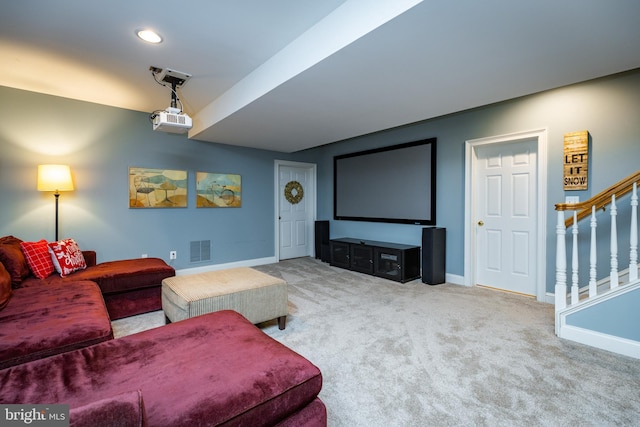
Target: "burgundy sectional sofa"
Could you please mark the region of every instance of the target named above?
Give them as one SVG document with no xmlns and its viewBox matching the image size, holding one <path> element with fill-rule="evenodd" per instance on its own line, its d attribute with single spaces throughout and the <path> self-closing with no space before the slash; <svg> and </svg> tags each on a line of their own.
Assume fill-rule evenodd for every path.
<svg viewBox="0 0 640 427">
<path fill-rule="evenodd" d="M 323 382 L 319 369 L 297 353 L 269 337 L 235 311 L 219 311 L 39 360 L 0 370 L 0 403 L 7 404 L 69 404 L 72 425 L 94 425 L 108 414 L 117 419 L 113 425 L 124 425 L 127 420 L 139 425 L 160 426 L 326 426 L 326 408 L 318 397 Z"/>
<path fill-rule="evenodd" d="M 10 301 L 0 312 L 0 369 L 113 339 L 113 333 L 110 320 L 99 288 L 95 283 L 88 281 L 79 281 L 61 285 L 44 286 L 14 290 Z M 8 273 L 0 263 L 0 282 L 7 282 Z"/>
<path fill-rule="evenodd" d="M 12 236 L 0 237 L 0 369 L 113 339 L 111 320 L 144 312 L 161 309 L 161 279 L 175 275 L 175 270 L 160 259 L 151 258 L 115 261 L 97 264 L 95 251 L 82 251 L 87 267 L 63 277 L 55 273 L 43 279 L 38 279 L 32 275 L 20 247 L 21 240 Z"/>
<path fill-rule="evenodd" d="M 81 280 L 87 280 L 95 282 L 101 289 L 111 320 L 118 319 L 161 309 L 161 283 L 164 278 L 175 276 L 175 269 L 166 264 L 164 260 L 157 258 L 144 258 L 110 261 L 97 264 L 95 251 L 82 251 L 87 265 L 86 269 L 77 271 L 66 277 L 54 274 L 45 279 L 39 279 L 31 275 L 22 280 L 21 287 L 39 286 L 43 284 L 55 284 Z"/>
<path fill-rule="evenodd" d="M 12 236 L 0 237 L 0 261 L 10 273 L 14 289 L 55 284 L 64 284 L 77 281 L 93 281 L 100 287 L 111 319 L 114 320 L 161 309 L 161 285 L 163 278 L 175 276 L 175 269 L 158 258 L 144 258 L 121 260 L 97 263 L 96 252 L 88 250 L 82 251 L 87 267 L 63 277 L 55 273 L 43 279 L 39 279 L 31 273 L 19 246 L 22 240 Z"/>
</svg>

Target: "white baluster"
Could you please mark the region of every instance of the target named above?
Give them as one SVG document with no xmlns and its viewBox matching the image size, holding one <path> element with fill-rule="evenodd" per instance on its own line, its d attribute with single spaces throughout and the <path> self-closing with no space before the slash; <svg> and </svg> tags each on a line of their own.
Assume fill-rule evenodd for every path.
<svg viewBox="0 0 640 427">
<path fill-rule="evenodd" d="M 597 284 L 596 280 L 597 276 L 597 256 L 596 233 L 597 224 L 596 215 L 596 210 L 595 205 L 592 208 L 592 212 L 590 224 L 591 230 L 590 253 L 589 285 L 589 297 L 593 297 L 597 295 Z"/>
<path fill-rule="evenodd" d="M 610 213 L 611 217 L 611 229 L 610 252 L 611 256 L 610 267 L 611 268 L 610 275 L 610 288 L 612 289 L 617 288 L 619 284 L 618 267 L 618 260 L 617 227 L 616 225 L 617 209 L 615 201 L 615 195 L 612 195 L 612 200 Z"/>
<path fill-rule="evenodd" d="M 571 298 L 571 305 L 575 304 L 579 302 L 579 291 L 578 282 L 579 278 L 578 271 L 579 266 L 578 253 L 578 232 L 577 213 L 575 210 L 573 213 L 573 219 L 572 234 L 573 238 L 572 247 L 572 275 Z"/>
<path fill-rule="evenodd" d="M 556 234 L 557 239 L 556 256 L 556 273 L 555 296 L 555 306 L 556 312 L 567 307 L 566 267 L 566 245 L 565 240 L 566 230 L 564 222 L 564 216 L 563 211 L 557 211 L 557 217 Z M 558 331 L 559 325 L 556 325 L 556 334 Z"/>
<path fill-rule="evenodd" d="M 630 282 L 638 279 L 638 265 L 637 261 L 638 255 L 637 248 L 638 250 L 638 241 L 637 218 L 638 197 L 637 190 L 637 185 L 634 181 L 631 199 L 631 210 L 632 208 L 631 217 L 630 242 L 630 252 L 629 275 L 629 280 Z"/>
</svg>

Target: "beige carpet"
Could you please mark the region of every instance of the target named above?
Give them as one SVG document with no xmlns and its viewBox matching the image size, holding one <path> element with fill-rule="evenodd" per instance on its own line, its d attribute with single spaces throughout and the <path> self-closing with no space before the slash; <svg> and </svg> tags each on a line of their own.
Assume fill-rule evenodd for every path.
<svg viewBox="0 0 640 427">
<path fill-rule="evenodd" d="M 279 331 L 275 321 L 260 325 L 264 332 L 308 358 L 322 370 L 324 383 L 320 396 L 327 406 L 330 426 L 640 426 L 640 361 L 558 339 L 553 332 L 553 307 L 521 296 L 475 287 L 471 288 L 449 284 L 429 286 L 418 280 L 402 284 L 333 267 L 314 259 L 302 258 L 256 268 L 288 281 L 289 287 L 289 313 L 286 330 Z M 113 322 L 115 334 L 119 336 L 162 325 L 165 320 L 161 311 Z"/>
</svg>

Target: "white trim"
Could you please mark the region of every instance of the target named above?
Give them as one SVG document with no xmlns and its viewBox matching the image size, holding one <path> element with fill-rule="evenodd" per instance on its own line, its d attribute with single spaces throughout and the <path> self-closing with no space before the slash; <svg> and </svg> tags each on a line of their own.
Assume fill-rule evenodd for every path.
<svg viewBox="0 0 640 427">
<path fill-rule="evenodd" d="M 618 287 L 610 288 L 606 290 L 600 291 L 596 297 L 591 297 L 572 305 L 561 311 L 567 315 L 571 314 L 582 309 L 598 304 L 628 292 L 630 292 L 640 288 L 640 279 L 630 283 L 622 283 Z"/>
<path fill-rule="evenodd" d="M 610 290 L 601 295 L 582 301 L 557 312 L 555 316 L 557 335 L 561 338 L 631 357 L 640 359 L 640 342 L 567 324 L 567 317 L 572 314 L 611 299 L 636 290 L 640 287 L 640 280 L 632 283 L 619 287 Z"/>
<path fill-rule="evenodd" d="M 546 301 L 546 259 L 547 193 L 547 170 L 548 166 L 547 157 L 547 128 L 543 128 L 534 130 L 476 139 L 465 141 L 465 207 L 464 230 L 464 286 L 472 286 L 474 281 L 476 256 L 475 251 L 476 241 L 472 226 L 472 222 L 475 217 L 474 208 L 472 179 L 477 158 L 476 153 L 476 148 L 484 145 L 516 142 L 522 140 L 535 140 L 537 144 L 537 212 L 536 243 L 537 247 L 536 296 L 537 301 Z"/>
<path fill-rule="evenodd" d="M 245 260 L 221 264 L 209 265 L 198 267 L 176 270 L 176 276 L 180 276 L 192 274 L 197 274 L 207 272 L 239 267 L 251 267 L 261 265 L 269 264 L 277 262 L 275 257 L 266 257 L 264 258 Z"/>
<path fill-rule="evenodd" d="M 563 327 L 566 325 L 566 320 L 567 316 L 574 314 L 580 311 L 599 304 L 622 295 L 636 290 L 640 288 L 640 279 L 631 283 L 622 285 L 612 289 L 607 290 L 593 297 L 582 300 L 575 304 L 566 307 L 556 312 L 556 322 Z"/>
<path fill-rule="evenodd" d="M 250 267 L 269 264 L 278 262 L 275 256 L 269 257 L 231 262 L 222 264 L 209 265 L 198 267 L 176 270 L 176 276 L 181 276 L 191 274 L 197 274 L 206 272 L 239 267 Z M 464 277 L 459 275 L 447 273 L 446 274 L 445 282 L 458 285 L 463 285 Z"/>
<path fill-rule="evenodd" d="M 463 276 L 447 273 L 445 275 L 445 281 L 448 283 L 459 285 L 464 285 L 464 278 Z"/>
<path fill-rule="evenodd" d="M 311 253 L 307 255 L 312 256 L 315 249 L 315 241 L 314 224 L 317 217 L 317 165 L 314 163 L 309 163 L 280 160 L 274 160 L 274 206 L 275 210 L 274 215 L 274 245 L 275 263 L 280 261 L 280 238 L 279 204 L 280 200 L 279 193 L 279 170 L 281 166 L 303 168 L 307 169 L 310 173 L 309 182 L 305 191 L 305 197 L 309 197 L 310 203 L 307 219 L 309 223 L 308 225 L 311 229 L 309 233 L 310 237 L 310 249 Z"/>
<path fill-rule="evenodd" d="M 626 356 L 640 359 L 640 342 L 598 332 L 570 325 L 563 324 L 560 330 L 559 337 L 565 339 L 569 340 Z"/>
<path fill-rule="evenodd" d="M 546 293 L 544 299 L 541 301 L 544 302 L 555 305 L 555 293 L 547 292 Z"/>
</svg>

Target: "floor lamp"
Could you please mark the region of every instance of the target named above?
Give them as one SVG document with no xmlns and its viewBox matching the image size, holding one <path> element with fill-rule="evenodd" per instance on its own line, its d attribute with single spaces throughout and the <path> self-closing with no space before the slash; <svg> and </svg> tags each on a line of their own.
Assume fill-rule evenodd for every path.
<svg viewBox="0 0 640 427">
<path fill-rule="evenodd" d="M 38 178 L 37 187 L 38 191 L 54 191 L 55 201 L 55 241 L 58 241 L 58 207 L 59 191 L 73 191 L 74 187 L 72 182 L 70 169 L 68 165 L 59 165 L 47 164 L 38 166 Z"/>
</svg>

